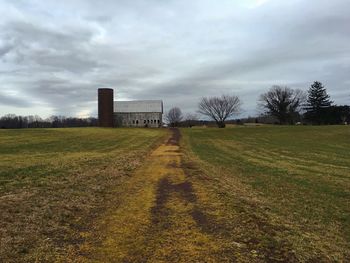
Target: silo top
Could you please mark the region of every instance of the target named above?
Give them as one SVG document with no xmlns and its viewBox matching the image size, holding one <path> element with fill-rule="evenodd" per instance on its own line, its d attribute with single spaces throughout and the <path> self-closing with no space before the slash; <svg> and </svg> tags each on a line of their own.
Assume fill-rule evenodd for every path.
<svg viewBox="0 0 350 263">
<path fill-rule="evenodd" d="M 99 87 L 98 92 L 113 92 L 113 89 L 109 88 L 100 88 Z"/>
</svg>

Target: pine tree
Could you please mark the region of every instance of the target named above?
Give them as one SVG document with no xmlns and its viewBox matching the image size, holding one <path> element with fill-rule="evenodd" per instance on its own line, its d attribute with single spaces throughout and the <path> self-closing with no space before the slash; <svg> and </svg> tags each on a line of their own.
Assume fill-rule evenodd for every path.
<svg viewBox="0 0 350 263">
<path fill-rule="evenodd" d="M 308 95 L 306 107 L 305 106 L 307 120 L 308 119 L 314 123 L 321 124 L 326 122 L 327 116 L 327 108 L 329 108 L 332 104 L 333 103 L 330 99 L 330 97 L 327 93 L 326 89 L 322 84 L 321 82 L 315 81 L 311 86 L 309 90 L 308 91 Z"/>
</svg>

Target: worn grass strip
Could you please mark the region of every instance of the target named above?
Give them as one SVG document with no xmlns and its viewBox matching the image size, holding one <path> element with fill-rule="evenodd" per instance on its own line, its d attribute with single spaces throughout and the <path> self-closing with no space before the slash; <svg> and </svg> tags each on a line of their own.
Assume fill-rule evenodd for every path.
<svg viewBox="0 0 350 263">
<path fill-rule="evenodd" d="M 146 161 L 144 166 L 138 169 L 128 184 L 124 185 L 123 202 L 113 210 L 106 214 L 104 218 L 99 222 L 99 228 L 104 237 L 99 245 L 94 244 L 95 237 L 91 236 L 91 241 L 84 244 L 81 248 L 81 252 L 84 256 L 78 259 L 83 262 L 218 262 L 221 256 L 222 248 L 220 242 L 200 227 L 198 223 L 201 212 L 196 205 L 197 197 L 192 185 L 187 179 L 182 166 L 180 149 L 178 143 L 178 134 L 175 130 L 174 135 L 164 144 L 154 151 Z"/>
</svg>

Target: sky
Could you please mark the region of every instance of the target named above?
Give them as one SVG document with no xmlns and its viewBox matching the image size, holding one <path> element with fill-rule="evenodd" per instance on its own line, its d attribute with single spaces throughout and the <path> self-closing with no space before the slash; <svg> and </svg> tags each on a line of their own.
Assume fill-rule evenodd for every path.
<svg viewBox="0 0 350 263">
<path fill-rule="evenodd" d="M 9 113 L 20 115 L 39 115 L 43 117 L 58 115 L 85 117 L 97 115 L 97 88 L 114 88 L 115 100 L 162 99 L 166 110 L 175 106 L 180 107 L 184 113 L 195 113 L 200 97 L 227 94 L 239 96 L 242 102 L 241 117 L 258 114 L 257 99 L 273 85 L 282 85 L 297 89 L 307 90 L 314 80 L 322 81 L 335 104 L 350 104 L 350 0 L 197 0 L 106 0 L 102 1 L 88 0 L 0 0 L 0 116 Z"/>
</svg>

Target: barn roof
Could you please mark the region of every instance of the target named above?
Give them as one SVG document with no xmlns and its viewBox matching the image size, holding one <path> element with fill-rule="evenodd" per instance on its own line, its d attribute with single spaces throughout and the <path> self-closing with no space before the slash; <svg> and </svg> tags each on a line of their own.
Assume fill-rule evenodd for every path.
<svg viewBox="0 0 350 263">
<path fill-rule="evenodd" d="M 114 112 L 120 113 L 131 112 L 131 113 L 138 112 L 150 112 L 163 113 L 163 104 L 162 100 L 136 100 L 134 101 L 114 101 Z"/>
</svg>

